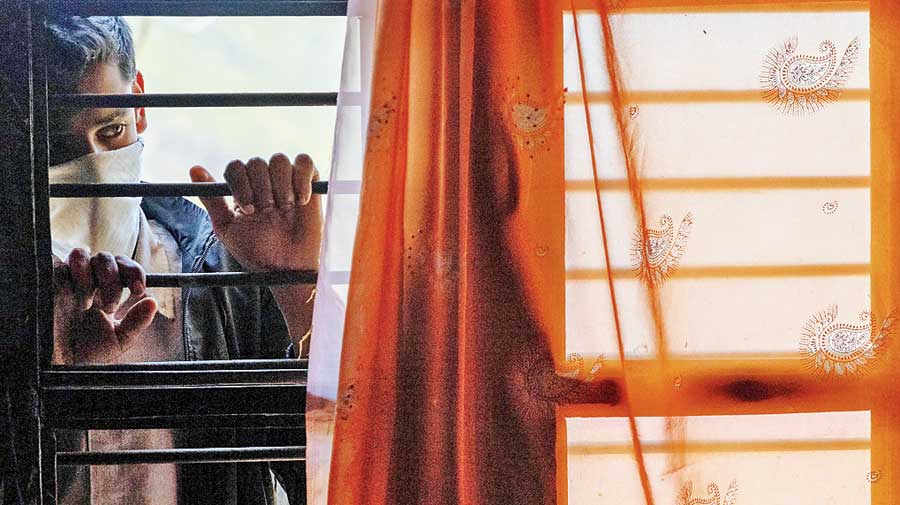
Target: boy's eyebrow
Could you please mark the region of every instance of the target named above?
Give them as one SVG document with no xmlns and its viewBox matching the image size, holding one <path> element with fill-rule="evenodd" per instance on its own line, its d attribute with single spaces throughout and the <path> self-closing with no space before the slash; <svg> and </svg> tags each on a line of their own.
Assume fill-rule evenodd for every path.
<svg viewBox="0 0 900 505">
<path fill-rule="evenodd" d="M 111 112 L 105 114 L 91 121 L 92 126 L 108 123 L 122 118 L 129 115 L 130 109 L 117 109 Z"/>
<path fill-rule="evenodd" d="M 131 114 L 132 109 L 123 108 L 121 109 L 115 109 L 105 113 L 100 116 L 90 120 L 89 126 L 96 126 L 105 124 L 120 120 Z M 60 116 L 52 116 L 50 119 L 50 134 L 54 136 L 64 136 L 69 135 L 70 130 L 69 125 L 70 120 L 66 115 Z"/>
</svg>

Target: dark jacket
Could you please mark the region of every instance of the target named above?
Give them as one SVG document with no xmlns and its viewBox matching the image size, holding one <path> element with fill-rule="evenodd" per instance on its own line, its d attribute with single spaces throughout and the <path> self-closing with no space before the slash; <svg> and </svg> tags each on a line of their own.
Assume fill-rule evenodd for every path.
<svg viewBox="0 0 900 505">
<path fill-rule="evenodd" d="M 186 360 L 256 359 L 273 359 L 291 357 L 290 339 L 286 324 L 269 289 L 264 287 L 191 287 L 182 290 L 183 337 Z M 305 469 L 300 463 L 200 464 L 179 466 L 180 503 L 187 505 L 268 505 L 274 503 L 274 491 L 270 468 L 289 495 L 291 505 L 305 504 Z M 211 222 L 205 211 L 186 199 L 175 197 L 146 197 L 141 205 L 148 219 L 155 220 L 169 231 L 178 243 L 182 256 L 182 272 L 208 272 L 241 271 L 240 266 L 213 234 Z M 22 458 L 17 458 L 9 434 L 14 428 L 16 415 L 0 413 L 0 445 L 0 457 L 6 460 L 0 464 L 0 494 L 4 505 L 19 504 L 16 495 L 31 495 L 36 483 L 36 469 L 21 469 Z M 180 430 L 176 432 L 176 445 L 188 447 L 258 444 L 266 438 L 265 433 L 231 429 Z M 64 487 L 74 476 L 60 468 L 59 487 Z M 19 478 L 15 493 L 11 481 L 17 473 Z M 8 398 L 0 406 L 11 406 Z"/>
</svg>

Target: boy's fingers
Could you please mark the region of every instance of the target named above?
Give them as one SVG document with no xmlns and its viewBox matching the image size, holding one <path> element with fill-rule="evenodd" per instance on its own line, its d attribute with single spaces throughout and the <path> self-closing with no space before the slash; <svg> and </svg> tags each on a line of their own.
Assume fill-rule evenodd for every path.
<svg viewBox="0 0 900 505">
<path fill-rule="evenodd" d="M 120 322 L 116 326 L 115 333 L 118 339 L 118 345 L 121 352 L 127 351 L 133 344 L 138 336 L 149 327 L 158 310 L 157 302 L 152 298 L 144 298 L 133 305 L 128 311 Z"/>
<path fill-rule="evenodd" d="M 226 167 L 224 174 L 225 179 L 231 190 L 235 203 L 241 210 L 245 214 L 253 214 L 255 211 L 253 190 L 247 174 L 247 168 L 245 164 L 239 160 L 232 160 Z"/>
<path fill-rule="evenodd" d="M 129 289 L 134 295 L 141 296 L 144 292 L 146 284 L 146 278 L 144 269 L 136 262 L 130 258 L 123 256 L 115 256 L 116 260 L 121 284 Z"/>
<path fill-rule="evenodd" d="M 57 292 L 63 288 L 67 288 L 71 289 L 71 272 L 68 265 L 55 255 L 52 255 L 53 273 L 53 280 L 54 290 Z"/>
<path fill-rule="evenodd" d="M 275 202 L 272 187 L 271 179 L 267 162 L 257 156 L 249 160 L 247 164 L 247 173 L 253 193 L 253 203 L 257 211 L 270 209 L 275 206 Z"/>
<path fill-rule="evenodd" d="M 277 153 L 270 158 L 269 165 L 269 170 L 273 195 L 277 207 L 286 209 L 294 207 L 296 199 L 293 188 L 292 178 L 293 168 L 288 157 L 281 153 Z"/>
<path fill-rule="evenodd" d="M 107 252 L 100 252 L 90 259 L 90 264 L 94 279 L 99 291 L 98 293 L 101 304 L 100 309 L 107 314 L 114 314 L 121 298 L 122 290 L 122 284 L 119 276 L 118 267 L 115 258 Z"/>
<path fill-rule="evenodd" d="M 218 225 L 227 225 L 234 216 L 224 197 L 199 197 L 210 216 L 213 222 Z M 191 180 L 194 182 L 216 182 L 214 178 L 204 167 L 198 165 L 191 168 L 190 173 Z M 229 183 L 232 187 L 232 191 L 235 192 L 234 186 Z M 226 170 L 226 179 L 228 179 L 228 175 Z"/>
<path fill-rule="evenodd" d="M 90 263 L 90 258 L 86 250 L 81 248 L 76 248 L 71 251 L 68 257 L 67 262 L 77 305 L 80 309 L 85 310 L 91 307 L 94 292 L 96 288 Z"/>
<path fill-rule="evenodd" d="M 312 195 L 312 181 L 317 180 L 318 176 L 314 163 L 310 156 L 306 154 L 300 154 L 295 158 L 294 167 L 293 184 L 295 193 L 300 204 L 305 205 L 308 203 Z"/>
</svg>

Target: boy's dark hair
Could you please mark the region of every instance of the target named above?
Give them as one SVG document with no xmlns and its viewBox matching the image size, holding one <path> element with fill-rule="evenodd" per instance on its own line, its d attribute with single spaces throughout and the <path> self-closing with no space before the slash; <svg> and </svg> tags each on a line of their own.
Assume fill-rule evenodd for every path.
<svg viewBox="0 0 900 505">
<path fill-rule="evenodd" d="M 134 46 L 131 29 L 122 17 L 95 17 L 59 17 L 48 19 L 46 27 L 47 39 L 47 55 L 48 85 L 50 93 L 72 93 L 88 67 L 94 63 L 113 63 L 117 65 L 124 80 L 130 82 L 136 77 L 136 70 Z"/>
</svg>

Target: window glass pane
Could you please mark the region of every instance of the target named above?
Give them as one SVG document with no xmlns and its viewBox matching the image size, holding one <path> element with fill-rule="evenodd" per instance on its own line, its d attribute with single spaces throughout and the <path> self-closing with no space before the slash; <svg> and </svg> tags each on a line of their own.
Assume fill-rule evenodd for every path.
<svg viewBox="0 0 900 505">
<path fill-rule="evenodd" d="M 656 288 L 665 340 L 670 354 L 797 354 L 805 337 L 824 338 L 831 329 L 848 324 L 858 337 L 882 322 L 888 314 L 869 314 L 870 194 L 869 36 L 867 11 L 806 12 L 628 12 L 610 16 L 626 110 L 612 110 L 599 16 L 587 10 L 578 14 L 600 195 L 606 226 L 606 244 L 601 230 L 572 14 L 564 16 L 564 72 L 568 95 L 565 116 L 566 140 L 566 200 L 567 340 L 569 352 L 617 358 L 618 350 L 607 272 L 611 271 L 617 298 L 625 356 L 649 357 L 656 353 L 657 329 L 650 314 L 648 284 Z M 790 57 L 833 58 L 835 81 L 820 105 L 784 112 L 764 96 L 766 64 L 772 51 L 784 50 L 786 41 L 795 41 Z M 627 178 L 626 160 L 617 120 L 630 137 L 628 156 L 640 184 L 650 260 L 641 260 L 643 235 Z M 847 60 L 845 77 L 837 76 L 837 65 Z M 605 264 L 604 248 L 608 249 L 610 265 Z"/>
<path fill-rule="evenodd" d="M 145 142 L 142 177 L 151 182 L 190 182 L 188 171 L 194 165 L 204 165 L 216 179 L 221 181 L 227 163 L 234 159 L 247 160 L 255 155 L 267 160 L 272 155 L 281 151 L 293 159 L 298 153 L 307 153 L 312 157 L 323 181 L 327 180 L 330 171 L 336 107 L 264 107 L 260 108 L 194 108 L 188 109 L 160 108 L 147 110 L 148 127 L 143 136 Z"/>
<path fill-rule="evenodd" d="M 799 505 L 816 505 L 824 503 L 851 503 L 863 505 L 870 503 L 870 417 L 868 412 L 827 412 L 825 413 L 739 416 L 702 416 L 682 418 L 638 418 L 638 427 L 643 444 L 644 457 L 656 503 L 684 505 L 699 503 L 730 505 L 788 502 Z M 643 495 L 632 451 L 627 418 L 571 418 L 566 420 L 568 456 L 568 504 L 612 504 L 643 503 Z"/>
<path fill-rule="evenodd" d="M 138 68 L 144 75 L 148 92 L 160 93 L 189 92 L 328 92 L 339 89 L 346 21 L 345 17 L 176 17 L 133 17 L 128 19 L 134 31 Z"/>
</svg>

